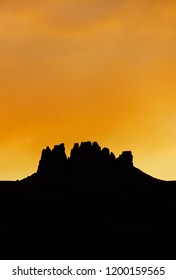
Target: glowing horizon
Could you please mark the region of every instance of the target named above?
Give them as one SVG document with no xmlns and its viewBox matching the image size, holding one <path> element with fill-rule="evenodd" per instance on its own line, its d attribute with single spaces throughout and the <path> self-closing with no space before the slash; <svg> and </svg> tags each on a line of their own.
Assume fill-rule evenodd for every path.
<svg viewBox="0 0 176 280">
<path fill-rule="evenodd" d="M 1 63 L 0 74 L 1 79 L 0 88 L 1 95 L 0 116 L 1 137 L 0 142 L 0 180 L 14 180 L 23 178 L 36 172 L 42 149 L 48 146 L 52 147 L 57 144 L 64 142 L 68 153 L 75 142 L 89 141 L 97 141 L 101 147 L 107 146 L 117 157 L 123 150 L 131 150 L 134 157 L 134 165 L 143 171 L 157 178 L 176 181 L 176 131 L 174 124 L 176 117 L 175 105 L 176 101 L 176 82 L 175 78 L 176 60 L 175 50 L 176 46 L 176 4 L 173 0 L 151 1 L 127 0 L 123 1 L 113 0 L 84 0 L 51 0 L 37 1 L 8 0 L 0 2 L 0 59 Z"/>
</svg>

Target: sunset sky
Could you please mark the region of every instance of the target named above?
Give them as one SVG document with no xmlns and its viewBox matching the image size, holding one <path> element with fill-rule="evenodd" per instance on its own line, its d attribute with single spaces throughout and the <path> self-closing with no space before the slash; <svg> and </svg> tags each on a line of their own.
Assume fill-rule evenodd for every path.
<svg viewBox="0 0 176 280">
<path fill-rule="evenodd" d="M 0 130 L 0 180 L 19 179 L 30 175 L 37 170 L 38 162 L 43 148 L 64 142 L 68 154 L 74 142 L 78 142 L 90 140 L 99 142 L 102 147 L 106 146 L 118 156 L 123 150 L 129 150 L 133 152 L 135 166 L 155 177 L 170 180 L 176 179 L 176 1 L 167 0 L 43 0 L 0 0 Z"/>
</svg>

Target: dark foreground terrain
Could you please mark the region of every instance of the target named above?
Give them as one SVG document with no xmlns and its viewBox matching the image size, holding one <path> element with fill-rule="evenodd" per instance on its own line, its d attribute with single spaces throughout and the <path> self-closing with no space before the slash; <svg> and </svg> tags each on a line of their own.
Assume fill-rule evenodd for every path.
<svg viewBox="0 0 176 280">
<path fill-rule="evenodd" d="M 55 146 L 53 150 L 47 147 L 42 153 L 37 172 L 31 176 L 20 181 L 12 182 L 0 182 L 0 228 L 1 236 L 0 259 L 6 259 L 176 259 L 176 182 L 168 182 L 155 179 L 139 170 L 133 166 L 133 158 L 131 152 L 124 152 L 117 159 L 107 148 L 101 149 L 97 143 L 84 142 L 80 145 L 75 144 L 68 159 L 66 158 L 64 144 Z"/>
</svg>

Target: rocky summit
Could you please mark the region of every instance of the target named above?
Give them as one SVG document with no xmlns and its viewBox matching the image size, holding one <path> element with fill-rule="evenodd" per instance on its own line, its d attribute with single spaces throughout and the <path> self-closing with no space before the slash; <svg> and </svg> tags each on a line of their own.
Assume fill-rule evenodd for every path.
<svg viewBox="0 0 176 280">
<path fill-rule="evenodd" d="M 123 168 L 128 168 L 133 167 L 133 157 L 131 151 L 124 151 L 120 156 L 116 158 L 114 154 L 109 151 L 108 147 L 101 148 L 97 142 L 92 142 L 89 141 L 80 143 L 75 143 L 70 153 L 70 157 L 67 157 L 65 151 L 65 147 L 63 143 L 59 145 L 55 145 L 52 150 L 48 147 L 42 151 L 42 153 L 38 168 L 37 173 L 41 174 L 48 173 L 56 173 L 65 169 L 74 168 L 78 167 L 83 169 L 86 168 L 97 170 L 100 168 L 117 166 Z"/>
</svg>

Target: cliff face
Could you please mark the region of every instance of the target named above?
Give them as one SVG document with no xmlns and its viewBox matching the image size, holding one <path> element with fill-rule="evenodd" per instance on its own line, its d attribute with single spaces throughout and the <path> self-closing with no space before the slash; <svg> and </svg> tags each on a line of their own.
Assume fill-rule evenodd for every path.
<svg viewBox="0 0 176 280">
<path fill-rule="evenodd" d="M 54 146 L 53 151 L 48 147 L 42 151 L 42 153 L 38 168 L 37 173 L 41 174 L 46 173 L 56 173 L 60 171 L 66 170 L 68 168 L 78 168 L 82 170 L 86 168 L 87 169 L 94 169 L 105 168 L 111 166 L 116 166 L 120 168 L 129 168 L 133 167 L 133 157 L 131 151 L 124 151 L 117 159 L 112 152 L 110 152 L 108 148 L 101 148 L 97 142 L 92 143 L 89 141 L 87 142 L 82 142 L 81 144 L 75 143 L 70 153 L 70 157 L 67 157 L 65 153 L 65 147 L 63 143 L 59 145 Z"/>
</svg>

